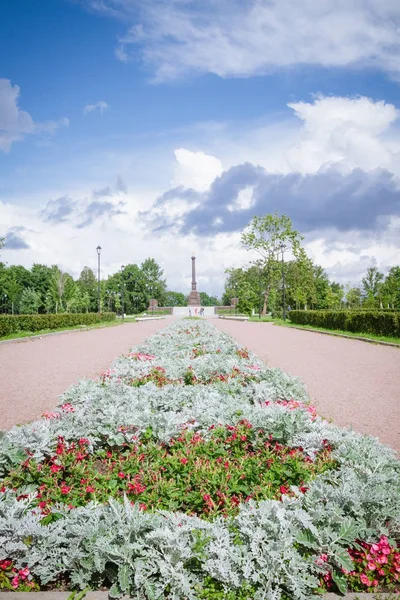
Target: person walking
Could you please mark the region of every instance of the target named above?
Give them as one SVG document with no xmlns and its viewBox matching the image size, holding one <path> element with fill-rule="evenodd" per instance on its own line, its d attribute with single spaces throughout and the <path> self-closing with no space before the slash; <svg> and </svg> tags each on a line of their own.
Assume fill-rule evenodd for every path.
<svg viewBox="0 0 400 600">
<path fill-rule="evenodd" d="M 189 308 L 189 317 L 193 316 L 192 315 L 192 311 L 190 306 Z"/>
</svg>

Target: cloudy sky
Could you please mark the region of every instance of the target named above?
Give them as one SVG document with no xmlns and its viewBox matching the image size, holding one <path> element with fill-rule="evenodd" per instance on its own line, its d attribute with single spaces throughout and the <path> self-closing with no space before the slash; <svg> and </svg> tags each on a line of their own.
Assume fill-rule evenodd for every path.
<svg viewBox="0 0 400 600">
<path fill-rule="evenodd" d="M 400 262 L 400 6 L 399 0 L 45 0 L 13 0 L 0 5 L 0 234 L 8 239 L 1 258 L 9 264 L 56 263 L 76 277 L 84 265 L 96 266 L 96 245 L 102 245 L 102 274 L 108 275 L 129 262 L 139 262 L 152 255 L 163 267 L 171 289 L 189 292 L 191 252 L 197 254 L 199 290 L 221 294 L 225 268 L 246 263 L 251 257 L 240 248 L 240 233 L 253 216 L 277 211 L 291 217 L 296 227 L 304 234 L 307 251 L 336 281 L 357 281 L 370 265 L 385 270 Z"/>
</svg>

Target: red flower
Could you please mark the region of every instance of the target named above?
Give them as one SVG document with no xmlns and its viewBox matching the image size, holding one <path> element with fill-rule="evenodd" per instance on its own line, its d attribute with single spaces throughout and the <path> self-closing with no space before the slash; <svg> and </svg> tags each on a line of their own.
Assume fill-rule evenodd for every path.
<svg viewBox="0 0 400 600">
<path fill-rule="evenodd" d="M 128 485 L 127 487 L 129 492 L 133 493 L 137 495 L 145 491 L 146 487 L 139 482 L 138 481 L 134 483 L 128 483 Z"/>
<path fill-rule="evenodd" d="M 52 473 L 56 473 L 60 471 L 61 469 L 62 471 L 62 467 L 58 465 L 54 464 L 50 467 L 50 469 Z"/>
<path fill-rule="evenodd" d="M 280 489 L 280 493 L 282 494 L 286 494 L 290 492 L 290 490 L 287 486 L 281 485 L 279 489 Z"/>
<path fill-rule="evenodd" d="M 86 488 L 86 493 L 94 493 L 96 491 L 94 487 L 89 485 Z"/>
<path fill-rule="evenodd" d="M 119 478 L 124 479 L 126 475 L 124 474 L 126 473 L 120 472 L 119 471 L 118 476 Z"/>
<path fill-rule="evenodd" d="M 182 464 L 187 464 L 188 460 L 187 458 L 181 458 L 180 461 Z"/>
<path fill-rule="evenodd" d="M 71 491 L 71 486 L 69 486 L 65 483 L 67 482 L 63 482 L 61 486 L 61 494 L 66 495 Z"/>
</svg>

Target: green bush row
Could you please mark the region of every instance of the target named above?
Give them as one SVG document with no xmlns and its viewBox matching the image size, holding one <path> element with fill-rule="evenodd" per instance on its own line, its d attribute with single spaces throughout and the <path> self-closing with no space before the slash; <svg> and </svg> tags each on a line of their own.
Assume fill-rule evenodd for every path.
<svg viewBox="0 0 400 600">
<path fill-rule="evenodd" d="M 384 336 L 400 337 L 400 313 L 397 311 L 390 312 L 377 310 L 370 311 L 362 310 L 290 310 L 289 315 L 290 321 L 295 324 L 307 325 L 335 330 L 341 330 L 358 333 L 367 333 Z"/>
<path fill-rule="evenodd" d="M 0 338 L 12 334 L 22 332 L 33 332 L 46 329 L 55 329 L 80 325 L 89 325 L 104 322 L 114 321 L 116 317 L 115 313 L 110 312 L 106 313 L 70 313 L 48 314 L 22 315 L 0 315 Z"/>
</svg>

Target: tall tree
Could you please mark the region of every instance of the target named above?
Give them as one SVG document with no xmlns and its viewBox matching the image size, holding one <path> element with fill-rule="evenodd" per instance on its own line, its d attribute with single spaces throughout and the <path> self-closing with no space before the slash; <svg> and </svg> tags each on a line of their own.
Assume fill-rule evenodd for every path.
<svg viewBox="0 0 400 600">
<path fill-rule="evenodd" d="M 89 307 L 90 310 L 95 311 L 98 309 L 98 283 L 95 275 L 91 268 L 86 265 L 81 272 L 77 284 L 83 294 L 88 294 L 90 300 Z"/>
<path fill-rule="evenodd" d="M 299 232 L 293 229 L 292 222 L 288 216 L 275 214 L 268 214 L 261 217 L 257 216 L 253 218 L 247 229 L 242 235 L 242 245 L 248 250 L 256 251 L 261 257 L 266 277 L 266 285 L 264 291 L 263 314 L 266 314 L 268 307 L 268 301 L 271 291 L 276 284 L 280 277 L 280 260 L 289 250 L 295 257 L 299 254 L 302 237 Z"/>
<path fill-rule="evenodd" d="M 159 264 L 152 258 L 148 258 L 140 265 L 144 280 L 146 292 L 150 301 L 150 298 L 156 298 L 161 306 L 164 302 L 164 300 L 166 289 L 166 281 L 163 277 L 163 271 Z"/>
<path fill-rule="evenodd" d="M 50 289 L 52 284 L 52 279 L 54 271 L 57 267 L 56 266 L 50 267 L 46 265 L 35 263 L 31 269 L 31 280 L 33 289 L 39 294 L 39 311 L 45 311 L 45 300 L 47 293 Z"/>
<path fill-rule="evenodd" d="M 362 280 L 364 299 L 364 304 L 372 307 L 381 304 L 381 292 L 382 282 L 384 278 L 384 275 L 378 271 L 377 267 L 368 267 L 366 275 Z"/>
<path fill-rule="evenodd" d="M 400 309 L 400 266 L 395 266 L 390 269 L 388 274 L 382 286 L 382 294 L 383 300 L 385 304 L 388 308 Z"/>
</svg>

